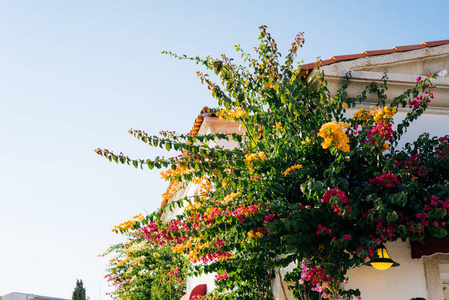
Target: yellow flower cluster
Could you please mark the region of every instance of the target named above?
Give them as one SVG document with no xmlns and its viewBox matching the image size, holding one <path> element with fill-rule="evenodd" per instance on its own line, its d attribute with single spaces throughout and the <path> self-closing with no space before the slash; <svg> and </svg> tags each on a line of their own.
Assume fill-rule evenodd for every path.
<svg viewBox="0 0 449 300">
<path fill-rule="evenodd" d="M 191 172 L 191 170 L 189 170 L 183 167 L 178 164 L 176 169 L 174 170 L 170 168 L 160 173 L 162 179 L 166 181 L 170 181 L 169 185 L 167 189 L 162 195 L 162 199 L 161 208 L 164 208 L 167 202 L 175 196 L 177 192 L 181 189 L 182 185 L 180 182 L 177 182 L 173 180 L 171 180 L 171 178 L 185 174 Z"/>
<path fill-rule="evenodd" d="M 262 233 L 258 231 L 256 232 L 250 231 L 246 234 L 248 235 L 248 240 L 250 240 L 254 237 L 260 238 L 262 237 Z"/>
<path fill-rule="evenodd" d="M 343 130 L 348 128 L 350 126 L 348 123 L 340 122 L 333 121 L 325 124 L 322 126 L 318 134 L 318 136 L 322 137 L 324 140 L 321 145 L 325 150 L 332 145 L 336 148 L 345 152 L 350 151 L 349 142 L 349 138 Z"/>
<path fill-rule="evenodd" d="M 266 155 L 265 152 L 260 152 L 257 154 L 254 153 L 250 154 L 246 154 L 245 157 L 245 161 L 249 164 L 250 164 L 255 160 L 261 159 L 262 161 L 266 159 Z"/>
<path fill-rule="evenodd" d="M 301 144 L 306 144 L 311 142 L 311 139 L 308 137 L 306 137 L 306 140 L 301 142 Z"/>
<path fill-rule="evenodd" d="M 300 169 L 303 167 L 301 164 L 297 164 L 297 165 L 292 166 L 288 168 L 284 171 L 284 172 L 285 177 L 287 175 L 292 171 Z"/>
<path fill-rule="evenodd" d="M 199 178 L 195 177 L 194 179 L 193 177 L 192 183 L 196 185 L 198 185 L 202 183 L 203 178 Z"/>
<path fill-rule="evenodd" d="M 160 173 L 162 180 L 163 178 L 166 182 L 167 181 L 174 177 L 184 174 L 188 173 L 192 170 L 187 170 L 187 169 L 183 167 L 178 164 L 176 169 L 175 170 L 171 168 L 170 168 Z"/>
<path fill-rule="evenodd" d="M 387 106 L 382 108 L 377 106 L 375 108 L 374 106 L 369 109 L 366 109 L 362 108 L 354 114 L 354 119 L 358 119 L 362 121 L 370 120 L 370 119 L 374 120 L 374 122 L 378 123 L 383 120 L 391 119 L 396 113 L 398 108 L 394 107 L 392 108 Z"/>
<path fill-rule="evenodd" d="M 190 204 L 189 203 L 186 207 L 186 211 L 187 210 L 197 209 L 201 207 L 203 205 L 199 202 L 195 201 L 194 203 Z"/>
<path fill-rule="evenodd" d="M 122 260 L 117 263 L 116 268 L 117 268 L 129 262 L 130 260 L 131 262 L 131 257 L 128 256 L 126 257 Z"/>
<path fill-rule="evenodd" d="M 253 160 L 257 160 L 258 159 L 258 155 L 254 153 L 250 154 L 246 154 L 245 156 L 245 160 L 249 165 Z"/>
<path fill-rule="evenodd" d="M 397 112 L 397 108 L 396 107 L 390 108 L 392 107 L 384 107 L 383 109 L 379 108 L 376 109 L 372 114 L 375 122 L 378 123 L 383 120 L 387 119 L 391 119 L 396 113 Z"/>
<path fill-rule="evenodd" d="M 193 251 L 189 253 L 188 258 L 190 261 L 194 261 L 195 262 L 199 260 L 198 255 L 199 254 L 195 251 Z"/>
<path fill-rule="evenodd" d="M 185 247 L 185 245 L 183 244 L 178 244 L 174 246 L 173 245 L 172 250 L 174 254 L 179 253 L 181 254 L 184 253 Z"/>
<path fill-rule="evenodd" d="M 125 249 L 125 253 L 128 253 L 126 254 L 133 252 L 142 250 L 146 245 L 147 244 L 146 240 L 143 241 L 137 244 L 131 244 L 131 245 L 126 251 Z"/>
<path fill-rule="evenodd" d="M 213 187 L 213 186 L 210 180 L 204 177 L 202 179 L 201 177 L 200 188 L 200 194 L 205 194 L 209 192 Z"/>
<path fill-rule="evenodd" d="M 361 108 L 361 109 L 353 114 L 354 118 L 354 119 L 358 119 L 362 121 L 364 121 L 370 119 L 372 117 L 370 113 L 370 110 L 368 109 Z"/>
<path fill-rule="evenodd" d="M 167 202 L 175 196 L 177 192 L 181 189 L 182 185 L 180 182 L 172 181 L 171 180 L 167 189 L 162 195 L 162 199 L 161 208 L 164 208 Z"/>
<path fill-rule="evenodd" d="M 160 254 L 156 252 L 154 252 L 152 256 L 154 257 L 152 258 L 159 258 L 160 256 Z"/>
<path fill-rule="evenodd" d="M 115 256 L 109 260 L 110 265 L 111 264 L 116 262 L 117 260 L 118 262 L 118 255 Z"/>
<path fill-rule="evenodd" d="M 233 110 L 220 110 L 218 115 L 219 119 L 231 121 L 245 116 L 246 114 L 246 113 L 241 107 L 237 107 Z"/>
<path fill-rule="evenodd" d="M 231 202 L 233 199 L 239 195 L 239 193 L 232 193 L 228 195 L 224 198 L 224 202 L 227 203 Z"/>
<path fill-rule="evenodd" d="M 282 125 L 281 123 L 276 123 L 276 128 L 281 130 L 285 130 L 285 129 Z"/>
<path fill-rule="evenodd" d="M 201 238 L 190 238 L 187 242 L 180 244 L 178 244 L 172 247 L 172 250 L 174 254 L 178 253 L 187 255 L 189 260 L 194 261 L 192 262 L 198 261 L 198 256 L 199 254 L 208 252 L 207 248 L 211 246 L 211 242 L 202 242 Z"/>
<path fill-rule="evenodd" d="M 127 230 L 131 228 L 132 228 L 135 223 L 144 219 L 144 215 L 140 214 L 135 216 L 130 220 L 126 221 L 122 223 L 117 226 L 114 226 L 113 232 L 117 232 L 121 230 Z"/>
</svg>

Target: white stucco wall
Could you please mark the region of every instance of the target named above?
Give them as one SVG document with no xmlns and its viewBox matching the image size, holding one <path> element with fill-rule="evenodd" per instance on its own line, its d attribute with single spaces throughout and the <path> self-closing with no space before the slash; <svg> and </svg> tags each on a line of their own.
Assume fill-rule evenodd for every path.
<svg viewBox="0 0 449 300">
<path fill-rule="evenodd" d="M 422 133 L 427 132 L 432 136 L 436 136 L 440 137 L 449 134 L 449 115 L 443 114 L 431 113 L 427 112 L 417 120 L 412 123 L 407 132 L 403 135 L 404 142 L 410 142 L 414 140 Z M 397 113 L 398 118 L 405 117 L 406 113 L 402 112 Z M 395 124 L 398 124 L 399 119 L 395 118 Z"/>
<path fill-rule="evenodd" d="M 400 266 L 391 268 L 387 270 L 381 271 L 377 270 L 372 267 L 364 266 L 353 269 L 348 272 L 349 283 L 345 285 L 345 289 L 359 288 L 362 294 L 362 300 L 409 300 L 415 297 L 422 297 L 427 298 L 427 291 L 423 259 L 412 259 L 411 256 L 410 244 L 406 242 L 396 241 L 397 242 L 384 243 L 391 258 L 400 264 Z"/>
<path fill-rule="evenodd" d="M 186 286 L 186 290 L 189 291 L 196 287 L 198 285 L 202 284 L 206 284 L 207 286 L 207 293 L 211 292 L 215 287 L 214 278 L 215 278 L 215 274 L 204 274 L 198 277 L 190 277 L 187 279 Z"/>
</svg>

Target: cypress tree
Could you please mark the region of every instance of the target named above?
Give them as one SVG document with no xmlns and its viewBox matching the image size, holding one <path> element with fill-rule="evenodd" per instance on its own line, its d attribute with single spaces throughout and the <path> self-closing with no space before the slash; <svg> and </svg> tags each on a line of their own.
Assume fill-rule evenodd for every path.
<svg viewBox="0 0 449 300">
<path fill-rule="evenodd" d="M 78 280 L 77 278 L 76 286 L 73 292 L 72 296 L 72 300 L 87 300 L 86 295 L 86 291 L 84 287 L 83 288 L 83 284 L 82 280 Z"/>
</svg>

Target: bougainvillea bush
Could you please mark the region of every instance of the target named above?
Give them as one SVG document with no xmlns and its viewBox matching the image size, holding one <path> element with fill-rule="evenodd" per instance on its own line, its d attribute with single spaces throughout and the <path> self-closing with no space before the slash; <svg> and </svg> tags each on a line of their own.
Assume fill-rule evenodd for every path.
<svg viewBox="0 0 449 300">
<path fill-rule="evenodd" d="M 145 239 L 140 237 L 137 233 L 142 221 L 144 221 L 144 216 L 140 214 L 112 229 L 116 233 L 124 234 L 128 239 L 126 243 L 121 243 L 113 246 L 103 253 L 101 256 L 112 255 L 108 269 L 108 273 L 105 277 L 114 289 L 110 295 L 115 299 L 142 299 L 165 300 L 180 299 L 184 293 L 184 289 L 186 277 L 185 267 L 187 266 L 187 260 L 181 255 L 175 255 L 168 245 L 153 245 Z"/>
<path fill-rule="evenodd" d="M 241 135 L 224 133 L 201 135 L 181 134 L 165 131 L 156 136 L 132 129 L 130 133 L 151 146 L 179 151 L 179 155 L 171 158 L 135 159 L 103 149 L 96 149 L 97 153 L 112 161 L 144 168 L 169 168 L 162 174 L 170 183 L 162 208 L 134 224 L 129 234 L 155 248 L 166 247 L 175 255 L 183 256 L 191 263 L 184 265 L 189 275 L 214 273 L 217 287 L 202 299 L 273 299 L 271 284 L 281 268 L 293 263 L 296 267 L 284 277 L 297 299 L 349 299 L 360 294 L 359 290 L 344 290 L 347 270 L 361 265 L 368 259 L 376 256 L 375 249 L 383 242 L 407 239 L 420 242 L 426 237 L 447 238 L 449 198 L 449 137 L 433 138 L 424 133 L 415 142 L 398 149 L 398 142 L 411 123 L 422 115 L 433 98 L 432 73 L 417 79 L 415 86 L 394 99 L 386 99 L 387 77 L 379 84 L 373 83 L 358 97 L 348 97 L 346 91 L 351 84 L 350 73 L 335 95 L 330 95 L 324 76 L 317 67 L 310 76 L 294 60 L 303 43 L 303 35 L 298 33 L 286 57 L 282 58 L 272 37 L 262 25 L 255 58 L 236 46 L 244 65 L 238 65 L 224 55 L 219 59 L 179 56 L 170 52 L 165 53 L 180 59 L 190 59 L 216 74 L 217 84 L 205 72 L 197 74 L 217 101 L 217 107 L 209 112 L 227 121 L 240 123 L 245 132 Z M 200 192 L 197 196 L 176 200 L 170 198 L 189 183 L 200 185 Z M 183 213 L 170 220 L 161 220 L 161 213 L 176 205 L 184 207 Z M 232 140 L 238 143 L 234 150 L 212 145 L 216 140 Z M 394 116 L 400 108 L 408 114 L 393 125 Z M 379 99 L 371 108 L 365 104 L 368 94 Z"/>
</svg>

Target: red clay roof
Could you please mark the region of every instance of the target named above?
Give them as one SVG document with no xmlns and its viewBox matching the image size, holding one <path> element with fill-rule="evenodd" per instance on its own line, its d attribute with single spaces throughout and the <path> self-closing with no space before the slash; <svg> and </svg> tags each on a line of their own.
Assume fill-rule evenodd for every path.
<svg viewBox="0 0 449 300">
<path fill-rule="evenodd" d="M 201 126 L 205 116 L 217 117 L 218 116 L 214 113 L 209 112 L 209 108 L 206 106 L 204 107 L 203 107 L 200 113 L 195 120 L 191 132 L 190 130 L 190 135 L 196 135 L 198 132 Z"/>
<path fill-rule="evenodd" d="M 320 60 L 316 62 L 301 65 L 302 70 L 308 70 L 312 69 L 317 65 L 321 66 L 328 65 L 333 63 L 355 59 L 369 56 L 373 56 L 393 53 L 398 52 L 409 51 L 438 46 L 445 45 L 449 44 L 449 38 L 448 40 L 444 40 L 425 42 L 421 44 L 401 46 L 396 46 L 391 49 L 375 50 L 365 51 L 361 53 L 357 54 L 343 55 L 337 56 L 333 56 L 329 59 L 325 60 Z"/>
</svg>

